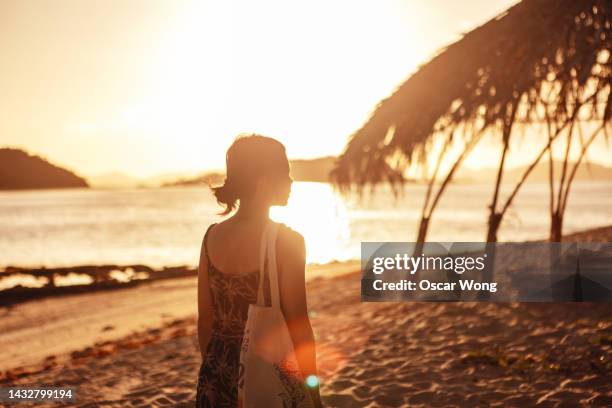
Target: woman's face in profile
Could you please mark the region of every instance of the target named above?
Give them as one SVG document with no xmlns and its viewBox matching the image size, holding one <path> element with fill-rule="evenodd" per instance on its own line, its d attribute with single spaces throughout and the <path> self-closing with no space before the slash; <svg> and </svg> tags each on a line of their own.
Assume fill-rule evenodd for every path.
<svg viewBox="0 0 612 408">
<path fill-rule="evenodd" d="M 289 197 L 291 191 L 291 187 L 293 180 L 290 175 L 289 166 L 287 166 L 287 170 L 281 174 L 275 175 L 273 182 L 273 191 L 271 203 L 272 205 L 276 205 L 283 206 L 287 205 Z"/>
<path fill-rule="evenodd" d="M 293 180 L 290 175 L 290 168 L 288 160 L 286 160 L 286 165 L 284 166 L 272 175 L 268 177 L 267 183 L 268 189 L 268 199 L 270 205 L 284 206 L 287 205 Z"/>
</svg>

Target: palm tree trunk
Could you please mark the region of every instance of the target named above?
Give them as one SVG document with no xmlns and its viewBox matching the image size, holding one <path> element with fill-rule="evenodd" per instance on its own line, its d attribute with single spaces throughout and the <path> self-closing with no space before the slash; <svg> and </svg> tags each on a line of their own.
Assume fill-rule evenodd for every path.
<svg viewBox="0 0 612 408">
<path fill-rule="evenodd" d="M 485 242 L 497 242 L 497 234 L 503 215 L 497 212 L 497 206 L 505 162 L 509 146 L 510 137 L 514 122 L 519 101 L 514 101 L 510 107 L 509 106 L 510 111 L 505 123 L 503 125 L 502 137 L 503 141 L 503 145 L 500 163 L 498 168 L 492 201 L 489 207 L 490 210 L 488 222 L 488 229 L 486 237 L 487 241 Z"/>
<path fill-rule="evenodd" d="M 563 222 L 570 190 L 573 181 L 577 171 L 589 147 L 595 139 L 601 130 L 606 131 L 605 122 L 600 126 L 598 127 L 583 145 L 579 156 L 566 180 L 565 186 L 561 185 L 557 207 L 557 209 L 554 213 L 551 219 L 550 242 L 561 242 L 563 231 Z"/>
<path fill-rule="evenodd" d="M 444 143 L 437 159 L 435 167 L 428 183 L 428 187 L 424 199 L 423 204 L 416 242 L 417 244 L 417 248 L 415 248 L 415 255 L 421 252 L 426 238 L 431 212 L 429 205 L 436 179 L 443 159 L 452 139 L 452 133 L 450 133 Z"/>
<path fill-rule="evenodd" d="M 506 201 L 499 213 L 500 217 L 500 222 L 507 210 L 510 206 L 522 186 L 526 181 L 529 175 L 541 160 L 546 153 L 550 151 L 551 146 L 552 142 L 556 136 L 549 139 L 547 144 L 540 152 L 524 172 L 521 178 L 517 183 L 511 193 L 506 200 Z"/>
<path fill-rule="evenodd" d="M 446 175 L 435 195 L 430 206 L 429 204 L 432 192 L 442 159 L 450 142 L 450 137 L 446 142 L 440 155 L 433 174 L 430 180 L 423 206 L 421 216 L 415 248 L 412 256 L 418 256 L 422 251 L 427 235 L 430 220 L 433 213 L 438 204 L 440 199 L 446 188 L 450 183 L 455 173 L 463 161 L 471 151 L 481 138 L 483 132 L 480 129 L 467 143 L 463 150 Z"/>
<path fill-rule="evenodd" d="M 497 234 L 501 223 L 502 217 L 501 213 L 496 212 L 489 215 L 488 225 L 488 229 L 487 233 L 486 242 L 495 243 L 497 242 L 498 238 Z"/>
<path fill-rule="evenodd" d="M 430 218 L 423 215 L 420 221 L 419 227 L 416 244 L 414 249 L 413 256 L 418 256 L 422 253 L 428 229 L 429 223 Z"/>
<path fill-rule="evenodd" d="M 487 257 L 486 266 L 483 272 L 482 282 L 489 282 L 493 281 L 495 260 L 495 244 L 497 241 L 497 234 L 503 217 L 503 213 L 498 213 L 496 208 L 500 190 L 505 161 L 508 152 L 510 137 L 518 105 L 518 100 L 512 104 L 507 122 L 503 126 L 502 139 L 503 137 L 503 145 L 500 163 L 498 169 L 496 178 L 495 187 L 492 199 L 488 221 L 488 227 L 486 237 L 486 249 Z M 484 301 L 490 297 L 490 292 L 486 291 L 481 291 L 477 297 Z"/>
<path fill-rule="evenodd" d="M 550 239 L 549 237 L 550 242 L 560 243 L 562 239 L 562 233 L 563 215 L 559 211 L 555 211 L 551 217 L 550 234 Z"/>
<path fill-rule="evenodd" d="M 496 182 L 491 204 L 489 205 L 490 211 L 488 221 L 488 228 L 486 238 L 486 242 L 497 242 L 497 234 L 501 221 L 501 214 L 496 211 L 499 194 L 505 161 L 509 145 L 509 137 L 504 136 L 504 140 L 501 158 L 496 177 Z"/>
</svg>

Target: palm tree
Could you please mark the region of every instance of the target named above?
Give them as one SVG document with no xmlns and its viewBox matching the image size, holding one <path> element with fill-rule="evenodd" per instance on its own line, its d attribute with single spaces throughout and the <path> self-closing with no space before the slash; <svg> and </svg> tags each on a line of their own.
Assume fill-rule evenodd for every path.
<svg viewBox="0 0 612 408">
<path fill-rule="evenodd" d="M 436 143 L 448 144 L 457 136 L 464 142 L 464 149 L 443 178 L 438 173 L 447 148 L 441 148 L 430 178 L 422 213 L 417 242 L 425 242 L 429 221 L 441 196 L 464 159 L 483 136 L 500 138 L 500 158 L 489 208 L 486 242 L 495 242 L 504 215 L 532 170 L 563 135 L 572 134 L 577 124 L 585 121 L 605 131 L 610 120 L 611 94 L 612 4 L 609 0 L 525 0 L 469 33 L 460 40 L 442 50 L 397 88 L 393 94 L 379 103 L 366 123 L 351 136 L 331 175 L 333 181 L 342 190 L 359 189 L 386 181 L 390 182 L 394 192 L 403 185 L 405 171 L 409 165 L 423 161 Z M 546 126 L 549 134 L 537 154 L 509 195 L 503 201 L 500 192 L 511 140 L 517 132 L 539 125 Z M 563 213 L 575 169 L 569 171 L 564 167 L 556 217 Z M 442 180 L 434 196 L 432 191 L 438 179 Z M 585 152 L 590 144 L 589 139 L 582 144 Z M 572 137 L 566 136 L 569 151 Z"/>
</svg>

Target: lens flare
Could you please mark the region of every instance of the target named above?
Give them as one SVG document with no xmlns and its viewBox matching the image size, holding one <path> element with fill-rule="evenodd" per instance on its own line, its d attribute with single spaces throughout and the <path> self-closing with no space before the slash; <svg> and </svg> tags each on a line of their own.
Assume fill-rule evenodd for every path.
<svg viewBox="0 0 612 408">
<path fill-rule="evenodd" d="M 306 383 L 308 387 L 312 388 L 316 387 L 319 383 L 317 376 L 313 375 L 309 375 L 306 379 Z"/>
</svg>

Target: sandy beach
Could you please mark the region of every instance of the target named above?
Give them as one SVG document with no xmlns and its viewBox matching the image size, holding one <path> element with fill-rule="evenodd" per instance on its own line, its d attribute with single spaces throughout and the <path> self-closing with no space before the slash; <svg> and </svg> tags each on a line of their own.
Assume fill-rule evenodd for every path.
<svg viewBox="0 0 612 408">
<path fill-rule="evenodd" d="M 524 303 L 360 303 L 360 281 L 356 263 L 319 266 L 320 275 L 351 271 L 332 278 L 317 277 L 307 283 L 309 309 L 318 344 L 318 360 L 323 400 L 328 407 L 463 406 L 612 406 L 612 310 L 609 304 L 569 303 L 546 304 Z M 193 406 L 196 376 L 200 361 L 195 334 L 196 278 L 187 277 L 147 283 L 131 288 L 85 294 L 46 298 L 0 309 L 0 359 L 2 363 L 1 384 L 77 386 L 78 407 L 114 407 Z M 567 236 L 574 241 L 609 241 L 612 227 Z M 58 406 L 38 403 L 18 406 Z"/>
</svg>

